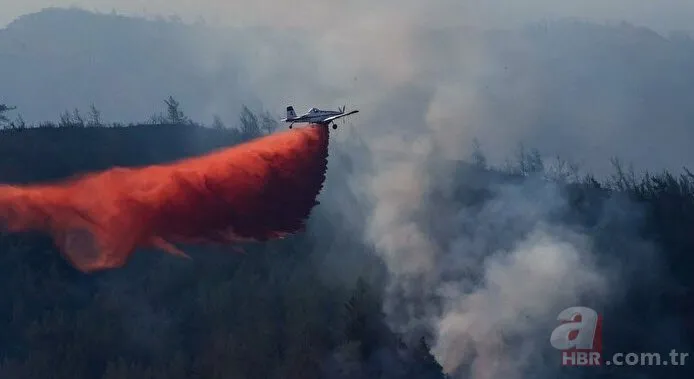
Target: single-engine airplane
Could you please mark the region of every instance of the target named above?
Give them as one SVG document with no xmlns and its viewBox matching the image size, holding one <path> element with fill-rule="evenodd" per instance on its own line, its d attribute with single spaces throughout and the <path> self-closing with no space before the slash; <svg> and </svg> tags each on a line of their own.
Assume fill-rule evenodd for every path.
<svg viewBox="0 0 694 379">
<path fill-rule="evenodd" d="M 337 125 L 334 121 L 340 118 L 360 112 L 357 110 L 353 110 L 349 112 L 345 113 L 345 106 L 338 108 L 338 111 L 327 111 L 314 108 L 309 109 L 308 112 L 300 116 L 297 116 L 292 105 L 286 108 L 286 118 L 282 119 L 281 121 L 290 123 L 289 128 L 291 129 L 294 123 L 310 123 L 329 126 L 331 122 L 333 129 L 337 129 Z"/>
</svg>

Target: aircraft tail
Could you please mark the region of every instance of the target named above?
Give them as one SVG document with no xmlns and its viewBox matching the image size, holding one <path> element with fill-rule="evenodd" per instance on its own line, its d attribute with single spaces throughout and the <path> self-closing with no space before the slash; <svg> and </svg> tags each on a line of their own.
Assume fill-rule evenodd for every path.
<svg viewBox="0 0 694 379">
<path fill-rule="evenodd" d="M 294 106 L 288 106 L 286 109 L 286 118 L 289 119 L 295 118 L 297 116 L 293 107 Z"/>
</svg>

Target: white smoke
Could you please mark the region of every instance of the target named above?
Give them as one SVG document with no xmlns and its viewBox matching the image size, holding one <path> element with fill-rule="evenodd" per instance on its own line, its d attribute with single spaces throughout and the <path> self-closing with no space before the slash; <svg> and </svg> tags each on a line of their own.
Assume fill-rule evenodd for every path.
<svg viewBox="0 0 694 379">
<path fill-rule="evenodd" d="M 521 357 L 534 355 L 539 351 L 546 350 L 548 338 L 545 334 L 558 310 L 578 303 L 582 293 L 604 290 L 605 280 L 590 262 L 590 253 L 541 229 L 536 231 L 512 251 L 492 255 L 485 259 L 482 269 L 483 275 L 482 283 L 475 289 L 464 283 L 464 271 L 470 267 L 459 267 L 461 282 L 451 281 L 441 288 L 445 293 L 446 307 L 436 327 L 437 338 L 434 353 L 446 372 L 456 372 L 465 364 L 471 364 L 475 378 L 519 378 L 531 362 Z M 506 341 L 509 337 L 522 339 L 522 344 L 513 344 Z M 450 254 L 466 254 L 465 249 Z M 536 373 L 545 367 L 534 367 Z"/>
<path fill-rule="evenodd" d="M 561 201 L 554 189 L 540 188 L 524 193 L 520 187 L 511 187 L 504 190 L 480 212 L 469 214 L 464 210 L 434 212 L 433 217 L 440 217 L 436 224 L 447 225 L 454 235 L 443 249 L 442 243 L 427 232 L 422 220 L 417 216 L 427 204 L 426 194 L 433 179 L 423 167 L 415 154 L 404 154 L 397 165 L 379 172 L 373 181 L 372 189 L 376 199 L 369 230 L 370 236 L 391 272 L 391 286 L 386 303 L 386 312 L 399 332 L 416 332 L 423 326 L 435 334 L 433 352 L 445 371 L 452 374 L 471 365 L 475 378 L 521 378 L 529 361 L 520 357 L 524 354 L 535 356 L 549 345 L 549 334 L 558 311 L 577 304 L 584 295 L 605 295 L 606 279 L 594 263 L 590 244 L 587 238 L 547 224 L 545 220 L 553 209 L 558 209 Z M 520 346 L 505 342 L 510 337 L 524 341 Z M 495 247 L 507 243 L 512 247 L 494 251 Z"/>
<path fill-rule="evenodd" d="M 542 363 L 542 352 L 548 350 L 550 333 L 556 322 L 556 314 L 564 308 L 577 305 L 586 296 L 596 299 L 605 296 L 608 287 L 606 273 L 595 265 L 590 239 L 551 222 L 550 215 L 566 205 L 557 188 L 548 183 L 529 179 L 520 184 L 488 186 L 495 194 L 481 210 L 465 209 L 451 200 L 436 205 L 428 199 L 433 190 L 448 196 L 454 189 L 452 169 L 458 160 L 465 159 L 473 135 L 466 126 L 466 109 L 475 107 L 474 82 L 469 76 L 465 83 L 446 83 L 438 87 L 429 106 L 424 127 L 408 139 L 392 137 L 368 141 L 375 170 L 366 174 L 373 203 L 366 236 L 371 240 L 392 274 L 385 302 L 385 311 L 394 329 L 402 333 L 420 333 L 423 329 L 433 333 L 433 353 L 446 372 L 456 377 L 471 377 L 476 379 L 521 378 L 531 369 L 537 374 L 558 362 Z M 474 181 L 480 178 L 462 176 L 456 179 Z M 468 72 L 472 77 L 479 72 Z"/>
</svg>

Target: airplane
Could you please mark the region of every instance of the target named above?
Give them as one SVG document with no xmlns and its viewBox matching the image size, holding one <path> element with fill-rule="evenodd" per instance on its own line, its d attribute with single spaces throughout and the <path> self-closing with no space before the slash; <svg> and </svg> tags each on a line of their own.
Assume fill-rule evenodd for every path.
<svg viewBox="0 0 694 379">
<path fill-rule="evenodd" d="M 333 129 L 337 129 L 337 125 L 334 121 L 340 118 L 360 112 L 357 110 L 353 110 L 349 112 L 345 113 L 345 105 L 341 108 L 338 107 L 338 111 L 327 111 L 316 108 L 310 108 L 307 113 L 300 116 L 297 116 L 292 105 L 286 108 L 286 118 L 282 119 L 281 121 L 290 123 L 289 128 L 291 129 L 294 123 L 310 123 L 328 126 L 332 122 Z"/>
</svg>

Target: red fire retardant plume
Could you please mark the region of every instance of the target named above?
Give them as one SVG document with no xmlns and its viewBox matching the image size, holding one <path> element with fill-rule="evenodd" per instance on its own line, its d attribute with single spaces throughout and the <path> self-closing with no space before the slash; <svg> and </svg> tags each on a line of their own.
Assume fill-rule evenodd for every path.
<svg viewBox="0 0 694 379">
<path fill-rule="evenodd" d="M 11 232 L 44 231 L 50 234 L 65 257 L 80 271 L 89 272 L 123 266 L 138 247 L 154 247 L 182 257 L 188 256 L 175 247 L 175 243 L 228 243 L 274 239 L 302 230 L 324 182 L 327 165 L 328 127 L 312 126 L 281 132 L 209 154 L 168 164 L 136 168 L 116 168 L 71 179 L 58 184 L 19 186 L 0 185 L 0 226 Z"/>
</svg>

